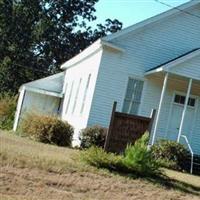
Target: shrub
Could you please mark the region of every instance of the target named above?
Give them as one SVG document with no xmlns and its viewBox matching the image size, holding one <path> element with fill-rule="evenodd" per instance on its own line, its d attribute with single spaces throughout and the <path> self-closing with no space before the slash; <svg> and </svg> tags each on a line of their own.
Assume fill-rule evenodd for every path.
<svg viewBox="0 0 200 200">
<path fill-rule="evenodd" d="M 14 121 L 15 114 L 17 101 L 17 96 L 15 96 L 11 94 L 5 93 L 0 95 L 0 128 L 3 129 L 9 130 L 12 129 Z"/>
<path fill-rule="evenodd" d="M 188 158 L 188 152 L 186 148 L 182 145 L 174 141 L 165 140 L 161 140 L 157 142 L 151 149 L 152 154 L 155 159 L 160 161 L 163 167 L 171 168 L 177 170 L 184 170 L 185 168 L 185 162 Z"/>
<path fill-rule="evenodd" d="M 96 125 L 95 126 L 89 127 L 82 130 L 80 135 L 81 145 L 80 143 L 81 148 L 88 148 L 92 146 L 103 147 L 104 147 L 105 140 L 107 132 L 107 129 L 103 127 Z"/>
<path fill-rule="evenodd" d="M 147 133 L 145 133 L 141 138 L 136 141 L 134 145 L 128 145 L 125 151 L 124 157 L 123 160 L 123 165 L 127 167 L 127 169 L 135 171 L 140 174 L 151 175 L 151 174 L 155 174 L 160 172 L 159 169 L 160 166 L 158 162 L 153 158 L 152 154 L 148 149 L 149 134 Z"/>
<path fill-rule="evenodd" d="M 108 153 L 104 151 L 104 149 L 94 146 L 91 147 L 82 153 L 82 159 L 88 163 L 89 164 L 96 167 L 101 168 L 105 168 L 110 169 L 117 170 L 119 165 L 120 165 L 122 158 L 121 156 L 112 153 Z"/>
<path fill-rule="evenodd" d="M 31 138 L 44 143 L 48 143 L 55 144 L 59 146 L 70 146 L 71 144 L 72 137 L 73 133 L 73 127 L 66 122 L 61 121 L 61 120 L 54 116 L 49 116 L 33 114 L 28 114 L 22 122 L 20 128 L 23 133 Z"/>
<path fill-rule="evenodd" d="M 127 146 L 126 150 L 124 155 L 117 155 L 112 153 L 108 153 L 106 152 L 101 148 L 96 147 L 92 147 L 87 150 L 83 153 L 82 158 L 84 160 L 89 164 L 93 166 L 95 166 L 99 168 L 105 168 L 114 170 L 119 172 L 128 173 L 132 173 L 144 176 L 148 176 L 155 175 L 159 173 L 160 173 L 159 167 L 159 163 L 154 160 L 151 153 L 148 149 L 147 147 L 148 139 L 148 134 L 144 134 L 143 137 L 137 140 L 134 145 L 131 145 Z"/>
</svg>

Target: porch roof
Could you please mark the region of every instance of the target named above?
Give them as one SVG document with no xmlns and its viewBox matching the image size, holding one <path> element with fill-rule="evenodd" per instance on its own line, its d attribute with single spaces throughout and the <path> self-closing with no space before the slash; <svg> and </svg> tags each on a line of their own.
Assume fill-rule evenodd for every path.
<svg viewBox="0 0 200 200">
<path fill-rule="evenodd" d="M 63 97 L 63 95 L 62 90 L 63 92 L 64 76 L 65 72 L 62 72 L 40 79 L 27 83 L 23 84 L 20 88 L 20 92 L 23 89 L 34 92 L 48 95 L 52 96 L 61 97 L 59 98 Z"/>
<path fill-rule="evenodd" d="M 161 64 L 157 66 L 150 69 L 151 70 L 146 71 L 145 75 L 147 75 L 163 71 L 169 72 L 170 68 L 175 67 L 177 65 L 187 61 L 196 56 L 199 56 L 200 54 L 200 48 L 195 48 L 197 49 L 194 49 L 181 55 L 179 55 L 179 56 L 167 61 L 167 62 Z"/>
</svg>

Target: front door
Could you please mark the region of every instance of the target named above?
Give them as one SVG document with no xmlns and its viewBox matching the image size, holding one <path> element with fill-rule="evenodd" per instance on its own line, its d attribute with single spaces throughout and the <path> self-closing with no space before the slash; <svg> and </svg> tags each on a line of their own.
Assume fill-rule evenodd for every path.
<svg viewBox="0 0 200 200">
<path fill-rule="evenodd" d="M 182 114 L 184 107 L 185 99 L 186 99 L 185 95 L 183 95 L 175 94 L 173 101 L 170 119 L 168 131 L 168 139 L 176 141 L 178 136 L 180 124 L 181 122 Z M 182 134 L 187 136 L 188 138 L 191 136 L 193 129 L 193 128 L 195 121 L 195 109 L 196 99 L 192 97 L 190 97 L 184 121 L 183 129 Z"/>
</svg>

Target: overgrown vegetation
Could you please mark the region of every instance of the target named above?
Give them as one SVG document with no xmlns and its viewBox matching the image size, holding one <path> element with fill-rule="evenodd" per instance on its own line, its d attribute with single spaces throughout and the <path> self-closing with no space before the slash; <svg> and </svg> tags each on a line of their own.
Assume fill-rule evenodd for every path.
<svg viewBox="0 0 200 200">
<path fill-rule="evenodd" d="M 106 152 L 101 148 L 96 147 L 92 147 L 85 151 L 82 156 L 83 160 L 84 160 L 89 164 L 93 166 L 95 166 L 99 168 L 105 168 L 121 172 L 129 173 L 134 172 L 132 173 L 138 174 L 144 176 L 154 175 L 160 173 L 159 166 L 160 168 L 159 162 L 158 162 L 154 159 L 153 158 L 151 153 L 148 149 L 147 146 L 149 137 L 147 133 L 146 133 L 141 138 L 136 141 L 134 145 L 129 145 L 126 149 L 124 155 L 117 155 L 112 153 L 108 153 Z"/>
<path fill-rule="evenodd" d="M 0 95 L 0 129 L 3 129 L 8 130 L 12 129 L 14 121 L 15 114 L 17 101 L 17 96 L 12 95 L 8 93 L 5 93 Z"/>
<path fill-rule="evenodd" d="M 129 170 L 133 169 L 139 173 L 149 175 L 158 173 L 159 171 L 160 164 L 153 158 L 151 151 L 148 150 L 149 133 L 145 133 L 141 138 L 136 141 L 134 145 L 128 145 L 125 151 L 123 162 L 123 163 Z"/>
<path fill-rule="evenodd" d="M 80 135 L 81 145 L 80 143 L 81 148 L 88 148 L 92 146 L 103 147 L 104 147 L 105 140 L 107 132 L 107 128 L 102 127 L 97 125 L 91 127 L 89 127 L 82 130 Z"/>
<path fill-rule="evenodd" d="M 116 170 L 116 171 L 120 169 L 122 165 L 122 156 L 114 154 L 115 153 L 109 153 L 104 151 L 104 149 L 94 146 L 90 147 L 90 148 L 83 152 L 81 158 L 89 164 L 98 168 L 106 168 L 110 170 Z"/>
<path fill-rule="evenodd" d="M 21 131 L 26 135 L 35 140 L 38 141 L 45 143 L 55 144 L 59 146 L 70 146 L 71 144 L 72 137 L 73 133 L 73 127 L 69 124 L 66 122 L 64 122 L 59 119 L 55 116 L 51 116 L 32 114 L 27 114 L 25 118 L 22 122 L 20 127 L 20 131 Z"/>
<path fill-rule="evenodd" d="M 186 148 L 181 144 L 178 143 L 174 141 L 164 140 L 159 140 L 151 149 L 152 154 L 154 158 L 154 159 L 159 160 L 159 161 L 163 167 L 165 167 L 177 170 L 181 170 L 181 171 L 186 169 L 185 163 L 188 158 L 188 152 Z"/>
</svg>

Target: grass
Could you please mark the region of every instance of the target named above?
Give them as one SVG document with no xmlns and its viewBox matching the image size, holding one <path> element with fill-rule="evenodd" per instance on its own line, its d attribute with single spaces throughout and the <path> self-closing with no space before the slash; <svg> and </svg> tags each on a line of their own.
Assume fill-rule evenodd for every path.
<svg viewBox="0 0 200 200">
<path fill-rule="evenodd" d="M 78 161 L 79 151 L 73 149 L 55 146 L 41 143 L 30 140 L 24 137 L 22 138 L 16 135 L 11 132 L 7 132 L 7 134 L 0 132 L 0 161 L 2 165 L 11 165 L 16 167 L 20 167 L 37 168 L 44 170 L 56 172 L 64 172 L 64 171 L 77 169 L 81 170 L 85 169 L 84 165 Z"/>
<path fill-rule="evenodd" d="M 79 171 L 80 172 L 90 172 L 95 173 L 108 174 L 108 170 L 100 170 L 85 163 L 81 161 L 81 151 L 77 149 L 63 147 L 59 147 L 55 145 L 46 144 L 31 140 L 27 137 L 23 136 L 21 137 L 19 131 L 17 135 L 10 131 L 2 131 L 0 128 L 0 164 L 3 166 L 7 165 L 15 167 L 24 168 L 36 169 L 45 170 L 45 171 L 58 173 L 73 172 Z"/>
<path fill-rule="evenodd" d="M 88 165 L 80 161 L 80 151 L 74 149 L 59 147 L 53 145 L 43 144 L 24 138 L 15 135 L 11 132 L 0 131 L 0 164 L 1 168 L 0 172 L 2 181 L 0 185 L 0 195 L 5 199 L 56 199 L 51 195 L 59 195 L 60 199 L 64 198 L 66 194 L 71 195 L 68 199 L 113 199 L 116 195 L 116 199 L 131 199 L 130 195 L 137 196 L 138 194 L 138 199 L 146 199 L 150 200 L 157 199 L 199 199 L 200 193 L 200 177 L 164 169 L 165 176 L 148 178 L 137 177 L 132 174 L 121 174 L 95 168 Z M 39 195 L 50 195 L 39 198 Z M 42 186 L 43 192 L 40 191 Z"/>
<path fill-rule="evenodd" d="M 12 132 L 8 132 L 5 135 L 1 130 L 0 133 L 0 161 L 3 166 L 8 164 L 17 167 L 38 168 L 44 170 L 56 172 L 64 172 L 70 170 L 74 170 L 78 169 L 81 170 L 86 169 L 84 165 L 78 161 L 79 154 L 78 150 L 50 145 L 36 142 L 27 138 L 23 138 L 13 134 Z"/>
<path fill-rule="evenodd" d="M 166 176 L 170 178 L 181 182 L 186 184 L 190 184 L 194 186 L 195 187 L 200 188 L 200 176 L 197 176 L 189 174 L 184 173 L 171 170 L 167 169 L 165 169 L 165 172 Z"/>
</svg>

